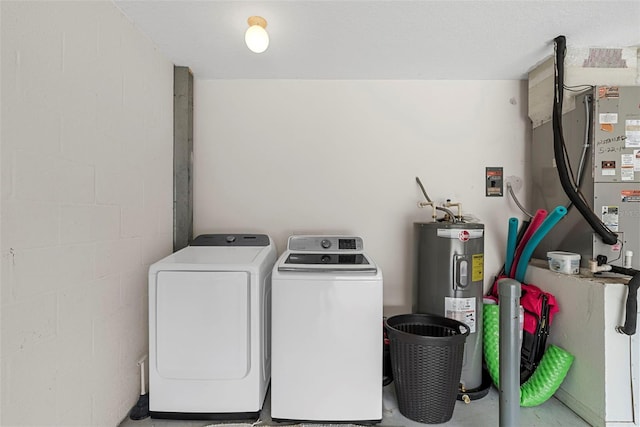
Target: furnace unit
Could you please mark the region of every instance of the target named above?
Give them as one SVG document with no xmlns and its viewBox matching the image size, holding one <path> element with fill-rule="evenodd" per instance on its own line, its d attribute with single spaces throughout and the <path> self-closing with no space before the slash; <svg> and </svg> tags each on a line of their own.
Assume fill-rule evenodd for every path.
<svg viewBox="0 0 640 427">
<path fill-rule="evenodd" d="M 571 163 L 571 170 L 587 203 L 607 227 L 618 235 L 618 244 L 608 245 L 603 243 L 576 209 L 570 209 L 566 217 L 557 224 L 537 246 L 534 257 L 544 259 L 548 251 L 567 251 L 581 254 L 582 266 L 586 268 L 588 260 L 605 255 L 609 264 L 623 266 L 626 255 L 631 257 L 631 268 L 640 269 L 640 86 L 597 86 L 576 96 L 575 109 L 564 114 L 562 122 L 567 153 Z M 532 205 L 534 209 L 552 210 L 559 205 L 567 206 L 568 200 L 559 181 L 554 155 L 552 122 L 547 122 L 533 128 L 532 155 Z"/>
</svg>

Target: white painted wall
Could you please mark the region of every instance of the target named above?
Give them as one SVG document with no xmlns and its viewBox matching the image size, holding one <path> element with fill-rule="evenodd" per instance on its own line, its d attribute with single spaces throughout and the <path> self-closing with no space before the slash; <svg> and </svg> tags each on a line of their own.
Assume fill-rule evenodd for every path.
<svg viewBox="0 0 640 427">
<path fill-rule="evenodd" d="M 109 1 L 73 2 L 1 2 L 2 28 L 2 130 L 1 139 L 2 197 L 1 246 L 2 372 L 1 425 L 89 425 L 114 426 L 125 417 L 139 395 L 139 372 L 136 362 L 147 350 L 147 266 L 172 251 L 172 148 L 173 68 Z"/>
<path fill-rule="evenodd" d="M 432 199 L 442 203 L 447 199 L 463 202 L 463 211 L 475 214 L 485 225 L 485 288 L 504 262 L 508 217 L 521 215 L 510 198 L 485 198 L 484 178 L 485 167 L 502 166 L 506 175 L 525 177 L 526 146 L 530 136 L 526 107 L 527 86 L 524 81 L 406 81 L 196 80 L 194 99 L 194 230 L 196 234 L 219 232 L 264 232 L 275 238 L 279 252 L 284 251 L 288 235 L 304 233 L 345 233 L 363 236 L 366 250 L 383 268 L 386 313 L 405 312 L 411 307 L 411 257 L 413 221 L 430 221 L 430 211 L 416 207 L 423 197 L 415 181 L 416 176 L 420 177 Z M 522 189 L 519 195 L 525 201 L 527 196 Z"/>
</svg>

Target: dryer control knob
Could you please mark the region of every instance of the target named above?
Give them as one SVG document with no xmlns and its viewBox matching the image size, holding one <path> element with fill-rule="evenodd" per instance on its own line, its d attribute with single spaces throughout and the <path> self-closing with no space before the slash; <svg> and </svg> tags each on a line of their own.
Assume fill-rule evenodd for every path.
<svg viewBox="0 0 640 427">
<path fill-rule="evenodd" d="M 327 249 L 331 247 L 331 241 L 327 239 L 325 239 L 321 241 L 321 244 L 322 248 Z"/>
<path fill-rule="evenodd" d="M 226 237 L 226 241 L 229 243 L 231 243 L 235 242 L 236 238 L 235 236 L 231 235 L 230 235 Z"/>
</svg>

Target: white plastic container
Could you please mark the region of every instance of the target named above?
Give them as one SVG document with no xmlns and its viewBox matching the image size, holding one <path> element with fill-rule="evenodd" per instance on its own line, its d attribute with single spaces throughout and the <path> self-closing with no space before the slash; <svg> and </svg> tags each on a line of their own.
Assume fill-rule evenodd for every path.
<svg viewBox="0 0 640 427">
<path fill-rule="evenodd" d="M 552 271 L 567 274 L 579 274 L 581 256 L 578 254 L 560 251 L 547 252 L 547 258 L 549 265 L 549 269 Z"/>
</svg>

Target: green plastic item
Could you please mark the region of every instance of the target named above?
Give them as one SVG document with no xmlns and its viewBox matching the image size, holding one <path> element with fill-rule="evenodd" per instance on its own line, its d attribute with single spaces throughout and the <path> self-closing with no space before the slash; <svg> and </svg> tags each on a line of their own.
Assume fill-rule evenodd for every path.
<svg viewBox="0 0 640 427">
<path fill-rule="evenodd" d="M 567 374 L 575 358 L 572 354 L 561 348 L 554 345 L 549 345 L 544 354 L 538 366 L 532 375 L 520 388 L 520 407 L 530 407 L 539 405 L 550 399 L 560 386 Z M 487 368 L 494 384 L 499 387 L 499 305 L 485 304 L 483 308 L 484 342 L 484 355 Z"/>
<path fill-rule="evenodd" d="M 483 329 L 484 333 L 483 340 L 483 350 L 486 366 L 494 384 L 497 388 L 499 384 L 499 305 L 484 304 L 483 309 Z"/>
</svg>

